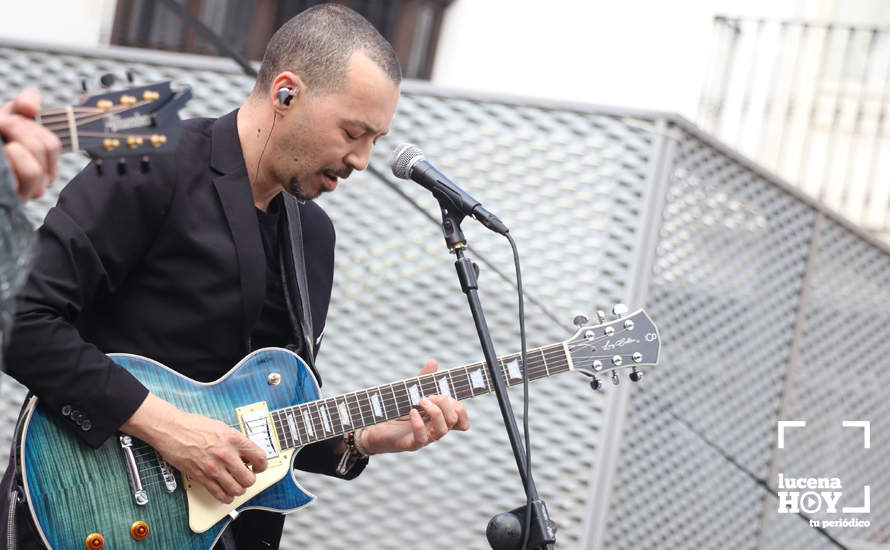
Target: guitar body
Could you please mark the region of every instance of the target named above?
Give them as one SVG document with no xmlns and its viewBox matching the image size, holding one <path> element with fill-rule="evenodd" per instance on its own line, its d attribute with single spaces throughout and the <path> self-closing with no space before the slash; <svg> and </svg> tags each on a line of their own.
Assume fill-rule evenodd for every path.
<svg viewBox="0 0 890 550">
<path fill-rule="evenodd" d="M 17 449 L 19 463 L 32 516 L 45 543 L 52 549 L 83 549 L 88 535 L 99 532 L 109 549 L 158 550 L 210 549 L 230 520 L 229 511 L 256 508 L 288 512 L 306 505 L 315 498 L 298 486 L 292 473 L 292 462 L 298 448 L 272 461 L 263 481 L 258 474 L 259 494 L 247 494 L 228 506 L 215 500 L 203 488 L 175 473 L 177 488 L 169 493 L 160 475 L 156 452 L 135 440 L 133 450 L 148 499 L 146 504 L 137 506 L 121 443 L 117 437 L 111 437 L 100 449 L 92 449 L 71 433 L 71 425 L 34 398 L 26 409 Z M 287 350 L 268 348 L 251 353 L 221 379 L 209 384 L 196 382 L 152 360 L 133 355 L 112 354 L 110 358 L 130 372 L 155 394 L 182 410 L 214 418 L 233 426 L 238 426 L 237 408 L 264 401 L 271 410 L 318 399 L 318 386 L 310 370 L 300 358 Z M 190 499 L 192 508 L 191 515 L 202 513 L 215 519 L 204 521 L 209 527 L 201 533 L 190 529 Z M 145 522 L 149 532 L 145 540 L 137 541 L 130 534 L 131 525 L 139 521 Z"/>
</svg>

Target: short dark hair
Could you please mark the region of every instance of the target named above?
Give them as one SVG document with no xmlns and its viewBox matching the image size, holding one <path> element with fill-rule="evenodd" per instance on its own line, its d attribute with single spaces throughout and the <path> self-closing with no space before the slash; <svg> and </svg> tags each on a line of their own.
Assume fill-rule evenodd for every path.
<svg viewBox="0 0 890 550">
<path fill-rule="evenodd" d="M 343 5 L 335 4 L 321 4 L 303 11 L 286 22 L 270 39 L 265 52 L 253 93 L 264 93 L 277 75 L 284 71 L 292 71 L 298 74 L 310 89 L 317 93 L 324 94 L 342 89 L 349 59 L 357 51 L 363 52 L 397 84 L 401 82 L 401 72 L 398 59 L 391 45 L 364 17 Z"/>
</svg>

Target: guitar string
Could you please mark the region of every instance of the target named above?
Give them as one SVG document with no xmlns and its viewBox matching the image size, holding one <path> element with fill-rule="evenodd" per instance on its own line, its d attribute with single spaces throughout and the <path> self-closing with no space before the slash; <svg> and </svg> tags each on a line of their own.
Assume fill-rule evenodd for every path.
<svg viewBox="0 0 890 550">
<path fill-rule="evenodd" d="M 91 123 L 106 118 L 110 115 L 114 115 L 123 112 L 132 107 L 124 107 L 107 110 L 109 111 L 82 112 L 73 117 L 73 122 L 78 126 Z M 72 121 L 65 117 L 64 119 L 44 121 L 41 121 L 44 127 L 61 135 L 71 135 L 64 131 L 70 129 L 70 125 Z M 133 105 L 137 108 L 145 104 Z"/>
<path fill-rule="evenodd" d="M 372 407 L 368 404 L 363 403 L 367 398 L 363 397 L 359 398 L 358 394 L 362 392 L 370 392 L 376 388 L 369 388 L 365 390 L 360 390 L 339 396 L 327 398 L 301 404 L 294 406 L 304 408 L 299 412 L 306 412 L 313 424 L 313 428 L 323 428 L 320 430 L 313 430 L 322 433 L 327 432 L 323 427 L 323 422 L 321 414 L 317 407 L 321 405 L 334 405 L 339 401 L 354 402 L 354 405 L 358 405 L 357 410 L 362 416 L 362 423 L 366 417 L 375 418 Z M 469 393 L 466 398 L 473 397 L 472 385 L 466 376 L 461 376 L 458 383 L 455 383 L 452 377 L 452 385 L 456 394 L 461 395 L 465 392 Z M 440 373 L 429 373 L 415 379 L 411 379 L 395 382 L 388 386 L 397 385 L 403 382 L 413 382 L 417 380 L 416 384 L 423 390 L 423 382 L 435 382 L 435 378 L 450 371 L 444 371 Z M 543 359 L 533 361 L 529 360 L 529 371 L 532 376 L 541 375 L 546 375 L 547 370 Z M 398 405 L 403 405 L 409 402 L 395 397 L 395 391 L 390 387 L 393 398 L 385 398 L 381 400 L 383 407 L 389 410 L 392 405 L 396 405 L 395 409 L 397 414 L 401 407 Z M 484 389 L 486 394 L 490 392 L 490 383 L 489 376 L 487 371 L 483 371 L 486 379 L 486 384 Z M 465 369 L 480 368 L 479 364 L 462 367 L 456 367 L 458 371 Z M 278 420 L 273 419 L 275 426 L 280 429 L 282 425 Z M 240 424 L 228 425 L 234 428 L 240 428 Z M 155 450 L 146 444 L 150 454 Z M 432 385 L 438 389 L 435 383 L 426 385 Z M 409 397 L 406 390 L 405 395 L 406 399 Z M 333 421 L 334 419 L 329 416 L 328 418 Z M 297 415 L 302 420 L 302 415 Z M 305 430 L 299 430 L 305 434 Z M 388 385 L 378 386 L 380 388 Z M 279 408 L 277 411 L 284 410 Z M 335 403 L 329 403 L 333 400 Z M 309 405 L 315 405 L 313 408 Z M 405 415 L 399 415 L 400 418 Z M 355 397 L 351 400 L 350 397 Z"/>
<path fill-rule="evenodd" d="M 269 418 L 272 422 L 276 431 L 287 436 L 282 421 L 273 417 L 271 413 L 288 409 L 305 413 L 309 418 L 312 424 L 312 436 L 305 428 L 305 419 L 298 414 L 294 416 L 303 421 L 304 428 L 297 427 L 298 435 L 302 435 L 299 441 L 308 440 L 306 444 L 334 437 L 339 434 L 334 434 L 329 437 L 316 438 L 313 433 L 326 434 L 332 431 L 324 428 L 325 422 L 318 406 L 325 405 L 335 409 L 339 401 L 349 404 L 350 396 L 358 407 L 358 411 L 363 425 L 373 425 L 380 416 L 375 414 L 369 392 L 376 390 L 375 393 L 380 394 L 384 392 L 388 386 L 390 391 L 393 395 L 392 399 L 384 397 L 381 401 L 385 412 L 384 421 L 389 419 L 390 407 L 395 405 L 396 415 L 405 401 L 396 396 L 396 391 L 393 386 L 403 383 L 414 382 L 411 386 L 418 385 L 423 392 L 424 382 L 431 384 L 434 388 L 439 389 L 435 382 L 435 378 L 443 374 L 447 375 L 451 380 L 452 387 L 459 396 L 468 389 L 471 393 L 466 397 L 473 397 L 477 392 L 473 392 L 469 378 L 465 376 L 460 377 L 459 383 L 455 384 L 451 371 L 469 370 L 480 367 L 482 363 L 476 363 L 436 373 L 429 373 L 413 379 L 409 379 L 353 392 L 339 396 L 317 400 L 310 402 L 304 403 L 270 412 Z M 540 359 L 533 357 L 529 359 L 529 373 L 533 380 L 550 374 L 545 354 L 546 351 L 560 350 L 560 344 L 537 348 L 530 350 L 529 354 L 540 353 Z M 592 343 L 602 339 L 617 336 L 613 335 L 601 337 L 588 342 L 575 343 L 569 344 L 570 349 L 588 347 Z M 514 356 L 509 355 L 499 359 L 502 371 L 509 384 L 510 379 L 505 367 L 506 360 Z M 486 383 L 484 389 L 486 394 L 490 392 L 491 383 L 487 369 L 483 369 L 483 373 Z M 567 366 L 567 363 L 560 363 L 553 366 L 560 369 Z M 610 358 L 615 355 L 607 356 L 592 356 L 588 359 L 601 358 Z M 240 429 L 240 424 L 228 425 L 235 429 Z M 328 420 L 334 424 L 335 419 L 328 414 Z M 373 422 L 366 424 L 364 418 L 371 418 Z M 363 392 L 367 394 L 361 399 L 358 394 Z M 154 452 L 146 443 L 145 447 Z M 351 425 L 355 421 L 350 417 Z M 628 368 L 636 363 L 629 363 Z M 405 397 L 410 398 L 407 391 Z M 417 405 L 412 405 L 412 408 L 417 408 Z M 556 359 L 562 359 L 558 355 Z M 294 439 L 286 437 L 283 439 Z M 628 332 L 626 329 L 621 332 Z"/>
<path fill-rule="evenodd" d="M 395 392 L 390 384 L 390 390 L 393 395 L 392 399 L 383 398 L 383 404 L 386 409 L 382 421 L 380 415 L 375 413 L 369 395 L 360 398 L 357 394 L 364 392 L 369 394 L 377 388 L 371 388 L 344 395 L 342 400 L 338 397 L 323 399 L 301 404 L 291 407 L 295 412 L 302 413 L 295 416 L 304 422 L 302 428 L 299 422 L 295 422 L 301 444 L 306 439 L 305 445 L 318 441 L 329 439 L 347 431 L 340 428 L 329 429 L 324 426 L 334 424 L 338 419 L 328 414 L 327 419 L 323 418 L 320 406 L 336 408 L 337 401 L 349 403 L 351 396 L 354 404 L 353 411 L 357 409 L 358 413 L 350 416 L 361 416 L 362 425 L 372 425 L 390 419 L 392 414 L 391 405 L 395 405 L 395 412 L 400 418 L 399 411 L 407 402 L 395 396 Z M 291 441 L 296 442 L 284 429 L 283 421 L 280 417 L 281 411 L 285 409 L 271 410 L 268 418 L 277 432 L 289 448 Z M 541 359 L 529 360 L 529 373 L 533 380 L 547 375 L 548 367 L 546 360 L 542 354 Z M 467 391 L 466 398 L 472 397 L 474 393 L 465 376 L 460 377 L 461 382 L 454 384 L 454 378 L 450 376 L 453 388 L 459 397 Z M 437 388 L 435 381 L 435 377 L 448 371 L 441 373 L 430 373 L 416 378 L 417 384 L 423 392 L 424 382 Z M 312 436 L 305 428 L 305 417 L 308 417 L 312 425 Z M 490 380 L 487 380 L 484 389 L 486 394 L 490 392 Z M 564 372 L 565 364 L 560 364 L 553 367 L 560 368 L 559 373 Z M 144 444 L 149 453 L 153 453 L 154 449 Z M 341 424 L 341 426 L 355 424 L 354 419 L 350 418 L 350 424 Z M 372 418 L 370 423 L 365 423 L 365 418 Z M 328 437 L 316 437 L 315 433 Z M 240 428 L 240 425 L 234 425 L 233 428 Z M 271 413 L 278 413 L 278 418 Z M 471 364 L 467 369 L 474 368 Z M 385 389 L 384 385 L 377 387 Z M 411 406 L 417 409 L 417 404 Z M 486 371 L 485 378 L 489 379 Z M 415 381 L 410 379 L 403 382 Z M 455 370 L 461 370 L 460 366 Z M 505 371 L 505 377 L 509 379 Z M 380 390 L 374 392 L 379 394 Z M 409 397 L 406 392 L 405 397 Z"/>
<path fill-rule="evenodd" d="M 466 398 L 475 396 L 471 383 L 469 376 L 461 376 L 456 385 L 452 371 L 469 370 L 481 367 L 482 363 L 475 363 L 440 372 L 428 373 L 413 379 L 408 379 L 352 392 L 339 396 L 317 400 L 271 411 L 269 417 L 277 431 L 284 433 L 282 420 L 271 417 L 272 413 L 290 409 L 295 412 L 304 412 L 312 422 L 313 433 L 317 432 L 322 434 L 331 432 L 325 429 L 319 406 L 324 405 L 334 405 L 330 408 L 337 409 L 338 401 L 345 402 L 349 407 L 349 398 L 353 397 L 355 402 L 358 406 L 358 411 L 363 425 L 373 425 L 379 416 L 373 413 L 374 409 L 368 392 L 374 391 L 379 394 L 388 387 L 393 399 L 385 398 L 381 400 L 388 420 L 390 406 L 395 405 L 396 415 L 400 409 L 399 405 L 404 404 L 403 400 L 396 396 L 395 385 L 413 382 L 412 386 L 418 386 L 423 391 L 424 381 L 438 389 L 435 378 L 444 374 L 450 378 L 452 387 L 460 397 L 464 391 L 470 390 L 470 394 Z M 540 359 L 533 357 L 528 362 L 530 376 L 534 379 L 550 374 L 545 352 L 559 350 L 560 344 L 536 348 L 529 352 L 533 354 L 537 352 L 541 355 Z M 617 335 L 613 334 L 588 341 L 568 344 L 569 349 L 588 347 L 592 343 Z M 484 389 L 486 394 L 491 392 L 491 381 L 487 369 L 483 369 L 482 372 L 486 382 Z M 509 384 L 510 379 L 505 367 L 506 360 L 514 356 L 508 355 L 499 359 L 502 371 Z M 305 429 L 300 430 L 298 425 L 298 431 L 303 432 L 299 435 L 309 436 L 309 432 Z M 553 366 L 563 369 L 568 363 L 560 363 Z M 328 438 L 315 439 L 313 435 L 302 439 L 314 439 L 320 441 Z M 236 429 L 240 429 L 240 423 L 228 426 Z M 615 357 L 611 356 L 592 356 L 589 358 L 604 358 Z M 371 424 L 365 424 L 366 416 L 372 419 Z M 358 393 L 365 392 L 365 397 L 360 399 Z M 154 452 L 153 448 L 145 444 L 144 446 Z M 335 421 L 329 414 L 327 420 Z M 304 420 L 299 414 L 294 417 Z M 406 389 L 406 397 L 411 398 Z M 620 332 L 630 332 L 625 329 Z M 629 363 L 628 367 L 636 363 Z M 351 424 L 355 421 L 350 418 Z M 555 359 L 561 359 L 560 355 Z M 418 405 L 412 405 L 414 409 Z M 330 437 L 336 437 L 336 433 Z M 312 410 L 314 405 L 315 411 Z"/>
</svg>

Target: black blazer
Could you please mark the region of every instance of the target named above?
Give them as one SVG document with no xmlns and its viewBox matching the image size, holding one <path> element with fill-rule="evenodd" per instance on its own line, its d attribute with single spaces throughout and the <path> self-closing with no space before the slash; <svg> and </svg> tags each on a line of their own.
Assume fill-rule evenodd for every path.
<svg viewBox="0 0 890 550">
<path fill-rule="evenodd" d="M 149 172 L 143 174 L 132 161 L 123 175 L 111 164 L 100 173 L 91 164 L 66 186 L 39 231 L 40 254 L 18 302 L 16 323 L 7 356 L 7 370 L 53 409 L 79 412 L 67 415 L 76 434 L 92 446 L 100 446 L 140 405 L 148 391 L 131 375 L 110 361 L 104 353 L 125 352 L 148 356 L 196 380 L 211 381 L 225 373 L 249 352 L 249 337 L 265 300 L 265 257 L 233 112 L 218 120 L 200 119 L 185 121 L 176 153 L 152 159 Z M 308 281 L 309 316 L 300 308 L 294 314 L 306 328 L 311 327 L 311 350 L 316 352 L 324 327 L 332 285 L 335 235 L 331 220 L 313 201 L 300 205 L 287 194 L 289 223 L 299 209 Z M 288 288 L 294 305 L 305 302 L 298 297 L 290 246 L 286 246 Z M 314 363 L 314 353 L 304 353 L 306 362 Z M 71 417 L 82 418 L 76 426 Z"/>
</svg>

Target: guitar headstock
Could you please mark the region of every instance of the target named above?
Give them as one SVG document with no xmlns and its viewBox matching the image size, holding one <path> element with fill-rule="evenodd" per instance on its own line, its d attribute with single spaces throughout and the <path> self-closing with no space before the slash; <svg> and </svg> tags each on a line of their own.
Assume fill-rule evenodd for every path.
<svg viewBox="0 0 890 550">
<path fill-rule="evenodd" d="M 591 385 L 595 390 L 602 386 L 597 377 L 611 372 L 613 383 L 618 384 L 617 370 L 631 368 L 630 379 L 635 382 L 641 379 L 643 372 L 636 369 L 646 366 L 653 366 L 657 364 L 660 350 L 660 337 L 656 327 L 643 309 L 608 322 L 605 321 L 605 314 L 598 312 L 600 324 L 588 325 L 586 317 L 582 316 L 576 317 L 576 323 L 580 329 L 564 343 L 571 361 L 571 370 L 579 371 L 592 377 Z M 621 310 L 616 305 L 615 311 L 620 314 Z"/>
<path fill-rule="evenodd" d="M 179 110 L 192 96 L 189 88 L 174 92 L 168 81 L 119 91 L 106 92 L 88 97 L 77 105 L 62 109 L 55 109 L 41 113 L 40 122 L 60 137 L 64 146 L 72 151 L 83 150 L 95 158 L 118 158 L 128 156 L 152 155 L 171 151 L 175 148 L 180 132 Z"/>
</svg>

